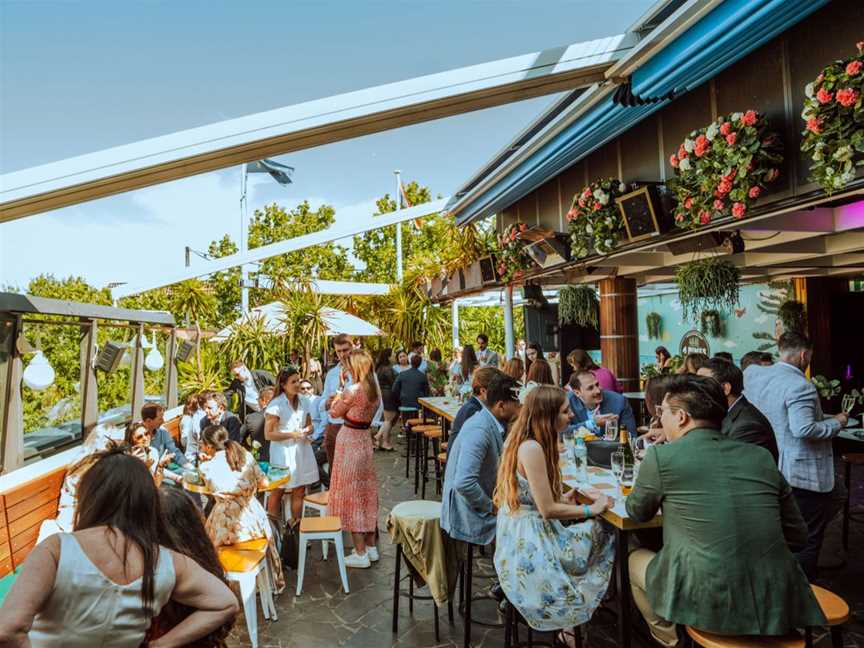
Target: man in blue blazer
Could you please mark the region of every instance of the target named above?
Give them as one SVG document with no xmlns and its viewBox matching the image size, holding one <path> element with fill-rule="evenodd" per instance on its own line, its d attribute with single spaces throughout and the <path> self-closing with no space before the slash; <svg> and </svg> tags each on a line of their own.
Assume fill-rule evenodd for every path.
<svg viewBox="0 0 864 648">
<path fill-rule="evenodd" d="M 457 438 L 449 446 L 443 488 L 441 522 L 442 529 L 452 538 L 477 545 L 488 545 L 494 540 L 496 528 L 496 516 L 492 501 L 505 428 L 519 411 L 518 382 L 497 369 L 486 388 L 486 398 L 480 410 L 465 422 Z"/>
<path fill-rule="evenodd" d="M 635 418 L 628 401 L 622 394 L 602 389 L 593 373 L 589 371 L 579 371 L 572 383 L 574 389 L 569 395 L 570 404 L 574 415 L 571 424 L 578 426 L 584 426 L 599 436 L 603 435 L 606 422 L 617 419 L 621 427 L 626 426 L 631 435 L 636 435 L 636 427 Z"/>
</svg>

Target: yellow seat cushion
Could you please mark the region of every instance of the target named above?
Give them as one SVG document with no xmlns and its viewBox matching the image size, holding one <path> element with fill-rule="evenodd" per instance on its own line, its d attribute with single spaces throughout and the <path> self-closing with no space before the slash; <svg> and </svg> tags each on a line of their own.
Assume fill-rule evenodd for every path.
<svg viewBox="0 0 864 648">
<path fill-rule="evenodd" d="M 322 517 L 312 517 L 302 518 L 300 525 L 300 533 L 313 533 L 336 532 L 342 529 L 341 520 L 338 516 L 324 516 Z"/>
</svg>

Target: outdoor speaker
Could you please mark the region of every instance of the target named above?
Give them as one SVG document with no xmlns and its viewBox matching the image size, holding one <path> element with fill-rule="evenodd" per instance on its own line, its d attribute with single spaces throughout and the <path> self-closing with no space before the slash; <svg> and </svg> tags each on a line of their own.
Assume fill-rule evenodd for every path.
<svg viewBox="0 0 864 648">
<path fill-rule="evenodd" d="M 558 265 L 569 261 L 571 256 L 569 244 L 569 237 L 557 235 L 532 243 L 525 248 L 526 252 L 536 264 L 542 268 L 546 268 Z"/>
<path fill-rule="evenodd" d="M 98 353 L 95 363 L 95 368 L 105 372 L 110 373 L 116 370 L 119 366 L 124 354 L 127 349 L 126 345 L 122 345 L 114 342 L 107 342 Z"/>
<path fill-rule="evenodd" d="M 184 340 L 179 347 L 175 356 L 176 360 L 182 362 L 186 362 L 194 350 L 196 346 L 191 342 L 187 340 Z"/>
<path fill-rule="evenodd" d="M 494 284 L 500 279 L 497 272 L 497 263 L 495 257 L 484 257 L 479 260 L 482 282 L 483 285 Z"/>
<path fill-rule="evenodd" d="M 535 284 L 526 284 L 523 288 L 523 299 L 530 305 L 537 308 L 541 308 L 549 304 L 543 292 L 542 286 Z"/>
</svg>

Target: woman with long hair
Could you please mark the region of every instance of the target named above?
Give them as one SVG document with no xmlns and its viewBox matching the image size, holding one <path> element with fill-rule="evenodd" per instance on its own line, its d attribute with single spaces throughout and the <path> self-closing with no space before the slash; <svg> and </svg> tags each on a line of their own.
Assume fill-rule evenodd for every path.
<svg viewBox="0 0 864 648">
<path fill-rule="evenodd" d="M 568 628 L 586 623 L 600 604 L 608 586 L 614 562 L 614 537 L 610 529 L 594 518 L 610 506 L 609 498 L 590 488 L 581 492 L 592 504 L 579 504 L 575 488 L 564 495 L 559 464 L 558 435 L 569 425 L 571 414 L 565 390 L 553 386 L 540 385 L 528 393 L 517 419 L 511 428 L 500 462 L 493 501 L 498 509 L 494 563 L 504 592 L 532 628 L 543 631 Z M 573 646 L 572 636 L 562 632 L 558 638 L 569 646 Z M 560 520 L 574 521 L 565 527 Z"/>
<path fill-rule="evenodd" d="M 188 557 L 228 586 L 227 580 L 216 550 L 205 529 L 205 520 L 199 507 L 188 494 L 178 488 L 166 488 L 159 491 L 162 524 L 159 539 L 161 545 L 177 553 Z M 151 642 L 164 635 L 194 612 L 194 608 L 170 600 L 154 620 L 147 634 L 147 640 Z M 194 648 L 223 648 L 233 625 L 233 618 L 209 634 L 189 644 Z"/>
<path fill-rule="evenodd" d="M 669 367 L 672 360 L 671 354 L 667 348 L 661 345 L 655 348 L 655 365 L 658 370 L 662 372 Z"/>
<path fill-rule="evenodd" d="M 192 609 L 185 621 L 148 645 L 152 647 L 188 645 L 236 617 L 239 608 L 236 597 L 224 583 L 187 557 L 160 545 L 161 512 L 157 489 L 142 461 L 114 450 L 102 456 L 81 479 L 73 533 L 62 533 L 51 536 L 33 549 L 0 610 L 0 645 L 77 648 L 94 646 L 121 647 L 142 645 L 149 625 L 170 599 Z"/>
<path fill-rule="evenodd" d="M 409 354 L 404 349 L 397 352 L 396 357 L 397 362 L 393 367 L 395 374 L 399 375 L 398 374 L 411 368 Z"/>
<path fill-rule="evenodd" d="M 503 368 L 503 372 L 516 380 L 521 382 L 525 380 L 525 369 L 523 361 L 518 357 L 513 357 L 505 362 Z"/>
<path fill-rule="evenodd" d="M 354 549 L 346 559 L 346 566 L 357 568 L 367 568 L 380 559 L 376 544 L 376 534 L 379 503 L 377 476 L 373 456 L 372 442 L 368 431 L 380 401 L 379 391 L 376 384 L 371 355 L 363 350 L 354 349 L 344 361 L 351 376 L 351 383 L 330 407 L 330 416 L 344 421 L 337 438 L 331 475 L 330 494 L 328 514 L 340 517 L 343 529 L 350 531 L 353 539 Z"/>
<path fill-rule="evenodd" d="M 538 385 L 554 385 L 554 380 L 551 367 L 548 361 L 544 359 L 538 359 L 531 363 L 526 379 L 528 383 L 534 383 Z"/>
<path fill-rule="evenodd" d="M 701 353 L 689 353 L 685 356 L 681 367 L 678 371 L 678 374 L 683 374 L 698 375 L 698 370 L 707 364 L 708 358 L 707 356 Z"/>
<path fill-rule="evenodd" d="M 225 546 L 256 539 L 266 538 L 268 542 L 268 561 L 279 591 L 285 587 L 281 562 L 266 512 L 256 497 L 257 490 L 268 485 L 268 480 L 255 459 L 241 444 L 230 439 L 228 431 L 220 425 L 210 425 L 201 432 L 202 455 L 206 458 L 199 467 L 204 484 L 213 495 L 215 502 L 205 524 L 207 534 L 215 546 Z"/>
<path fill-rule="evenodd" d="M 591 372 L 597 380 L 601 388 L 610 391 L 614 391 L 620 393 L 623 391 L 621 386 L 613 372 L 606 368 L 596 364 L 591 356 L 584 349 L 575 349 L 568 354 L 567 361 L 575 373 L 579 373 L 585 371 Z"/>
<path fill-rule="evenodd" d="M 480 366 L 476 354 L 472 345 L 468 344 L 463 347 L 460 361 L 458 367 L 458 371 L 454 377 L 454 381 L 459 387 L 460 394 L 470 396 L 474 371 Z"/>
<path fill-rule="evenodd" d="M 313 484 L 319 480 L 318 466 L 311 443 L 311 436 L 314 431 L 309 401 L 300 397 L 300 373 L 297 367 L 289 365 L 280 370 L 277 379 L 277 396 L 271 400 L 265 411 L 265 439 L 270 441 L 270 465 L 290 470 L 290 480 L 285 486 L 272 492 L 268 502 L 268 513 L 278 520 L 281 513 L 283 492 L 291 492 L 291 519 L 286 521 L 293 525 L 297 524 L 302 516 L 303 499 L 307 485 Z"/>
<path fill-rule="evenodd" d="M 532 342 L 527 345 L 525 353 L 526 361 L 526 375 L 534 361 L 539 360 L 546 360 L 541 346 L 537 343 Z"/>
<path fill-rule="evenodd" d="M 387 347 L 381 350 L 376 357 L 375 368 L 376 375 L 380 389 L 383 407 L 382 424 L 374 437 L 375 447 L 387 451 L 392 451 L 391 431 L 394 422 L 398 416 L 398 404 L 394 396 L 393 387 L 396 377 L 392 364 L 392 348 Z"/>
<path fill-rule="evenodd" d="M 166 450 L 160 458 L 158 451 L 151 446 L 152 434 L 141 421 L 131 421 L 126 428 L 124 438 L 124 444 L 129 449 L 129 453 L 144 463 L 151 472 L 157 485 L 161 485 L 165 466 L 173 460 L 170 452 Z"/>
</svg>

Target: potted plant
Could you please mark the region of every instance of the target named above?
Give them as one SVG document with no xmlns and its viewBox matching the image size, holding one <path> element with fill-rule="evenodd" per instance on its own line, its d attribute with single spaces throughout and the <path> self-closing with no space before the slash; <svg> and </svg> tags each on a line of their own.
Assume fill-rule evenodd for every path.
<svg viewBox="0 0 864 648">
<path fill-rule="evenodd" d="M 822 401 L 823 410 L 829 411 L 833 409 L 832 402 L 836 396 L 840 395 L 841 389 L 840 381 L 837 379 L 829 379 L 822 375 L 814 375 L 810 380 L 816 388 L 819 395 Z"/>
<path fill-rule="evenodd" d="M 710 309 L 702 312 L 700 318 L 700 330 L 703 335 L 707 334 L 713 337 L 723 337 L 723 331 L 722 318 L 720 312 L 715 309 Z"/>
<path fill-rule="evenodd" d="M 738 305 L 740 272 L 731 262 L 715 257 L 709 257 L 680 266 L 676 272 L 676 281 L 679 293 L 679 298 L 685 319 L 695 322 L 702 312 L 710 309 L 729 310 Z"/>
<path fill-rule="evenodd" d="M 783 159 L 780 138 L 770 130 L 766 118 L 754 109 L 720 117 L 705 128 L 692 131 L 669 160 L 677 176 L 669 182 L 679 201 L 674 220 L 679 228 L 690 229 L 708 224 L 715 218 L 731 216 L 736 219 L 742 219 L 767 186 L 779 176 L 779 166 Z"/>
<path fill-rule="evenodd" d="M 558 308 L 559 320 L 560 324 L 573 324 L 584 327 L 598 328 L 599 324 L 598 314 L 599 310 L 599 302 L 594 287 L 587 285 L 567 286 L 559 291 L 559 303 Z"/>
<path fill-rule="evenodd" d="M 806 331 L 806 311 L 803 303 L 793 300 L 787 300 L 779 308 L 777 314 L 783 328 L 784 332 L 793 331 L 803 333 Z"/>
<path fill-rule="evenodd" d="M 607 254 L 613 250 L 624 230 L 623 216 L 614 199 L 624 194 L 626 187 L 616 178 L 597 179 L 573 197 L 570 208 L 565 217 L 568 223 L 573 258 L 584 258 L 593 252 L 599 254 Z"/>
<path fill-rule="evenodd" d="M 499 275 L 505 283 L 520 279 L 531 265 L 531 260 L 524 248 L 521 236 L 527 229 L 526 223 L 513 223 L 507 227 L 499 237 L 499 252 L 497 256 Z"/>
<path fill-rule="evenodd" d="M 811 170 L 810 179 L 819 184 L 828 194 L 841 189 L 857 176 L 857 167 L 864 164 L 864 107 L 861 102 L 864 91 L 864 40 L 857 44 L 858 54 L 848 59 L 834 62 L 824 68 L 814 81 L 806 85 L 804 108 L 801 115 L 806 124 L 800 149 L 811 156 Z"/>
<path fill-rule="evenodd" d="M 646 315 L 646 325 L 649 339 L 658 339 L 661 337 L 662 329 L 662 318 L 660 314 L 656 312 L 651 312 Z"/>
</svg>

